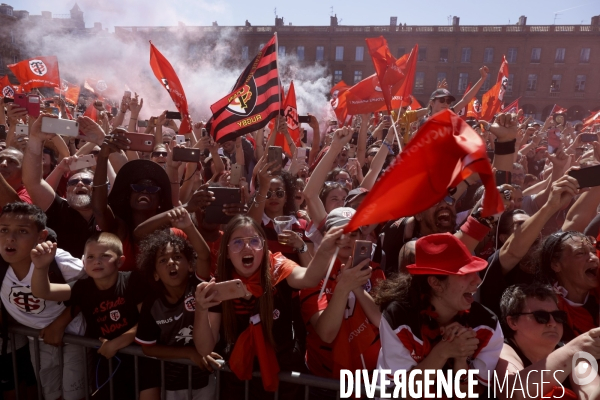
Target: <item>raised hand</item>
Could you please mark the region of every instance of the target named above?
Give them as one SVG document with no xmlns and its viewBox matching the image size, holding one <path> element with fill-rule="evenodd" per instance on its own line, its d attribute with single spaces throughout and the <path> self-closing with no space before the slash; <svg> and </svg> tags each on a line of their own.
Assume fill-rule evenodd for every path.
<svg viewBox="0 0 600 400">
<path fill-rule="evenodd" d="M 171 224 L 174 228 L 177 228 L 183 230 L 193 225 L 189 212 L 183 207 L 178 207 L 171 210 L 166 215 L 170 218 Z"/>
<path fill-rule="evenodd" d="M 50 241 L 46 241 L 39 244 L 31 250 L 30 254 L 33 265 L 34 263 L 34 268 L 41 269 L 48 268 L 50 264 L 55 258 L 57 248 L 57 244 Z"/>
</svg>

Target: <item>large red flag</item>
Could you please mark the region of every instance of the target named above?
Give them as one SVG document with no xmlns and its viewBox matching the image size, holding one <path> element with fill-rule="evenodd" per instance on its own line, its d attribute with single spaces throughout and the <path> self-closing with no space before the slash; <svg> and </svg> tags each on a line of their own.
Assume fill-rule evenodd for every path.
<svg viewBox="0 0 600 400">
<path fill-rule="evenodd" d="M 375 38 L 369 38 L 365 39 L 369 52 L 371 56 L 387 110 L 391 112 L 392 108 L 391 102 L 392 100 L 392 86 L 402 81 L 405 77 L 404 71 L 396 64 L 397 59 L 391 55 L 386 39 L 382 36 Z"/>
<path fill-rule="evenodd" d="M 350 87 L 342 80 L 331 89 L 331 98 L 330 103 L 336 115 L 339 125 L 343 126 L 347 118 L 348 114 L 347 106 L 346 101 L 346 92 Z"/>
<path fill-rule="evenodd" d="M 60 87 L 60 77 L 57 56 L 43 56 L 25 60 L 15 64 L 7 65 L 19 81 L 24 90 L 28 92 L 32 89 L 38 87 Z"/>
<path fill-rule="evenodd" d="M 80 85 L 76 85 L 69 82 L 64 79 L 61 79 L 61 88 L 54 88 L 54 92 L 59 95 L 63 96 L 66 101 L 72 104 L 78 104 L 78 102 L 80 91 Z"/>
<path fill-rule="evenodd" d="M 487 92 L 482 96 L 482 119 L 490 122 L 493 116 L 501 110 L 504 95 L 507 89 L 509 73 L 508 68 L 508 63 L 504 55 L 503 60 L 499 71 L 496 84 Z"/>
<path fill-rule="evenodd" d="M 0 80 L 0 98 L 4 98 L 5 97 L 10 98 L 14 98 L 14 95 L 17 91 L 17 86 L 13 85 L 9 80 L 8 76 L 3 76 Z"/>
<path fill-rule="evenodd" d="M 277 48 L 276 35 L 265 45 L 259 53 L 249 64 L 238 79 L 232 92 L 215 103 L 210 107 L 213 115 L 207 124 L 207 128 L 210 132 L 212 137 L 219 143 L 231 140 L 264 127 L 268 122 L 279 114 L 280 106 L 279 78 L 277 67 Z"/>
<path fill-rule="evenodd" d="M 294 85 L 292 80 L 283 106 L 284 112 L 284 116 L 286 120 L 289 133 L 296 146 L 300 146 L 300 133 L 299 128 L 298 115 Z M 293 156 L 290 148 L 283 134 L 277 133 L 275 140 L 275 146 L 281 146 L 288 155 Z"/>
<path fill-rule="evenodd" d="M 436 204 L 448 195 L 448 190 L 455 187 L 473 173 L 478 173 L 483 182 L 486 191 L 482 215 L 487 216 L 502 212 L 503 206 L 486 152 L 486 146 L 478 134 L 464 121 L 450 110 L 443 110 L 428 119 L 410 142 L 371 190 L 346 228 L 345 232 L 351 232 L 363 226 L 417 214 Z"/>
<path fill-rule="evenodd" d="M 179 128 L 179 133 L 186 134 L 191 132 L 191 118 L 188 109 L 188 105 L 185 93 L 180 81 L 170 62 L 158 51 L 154 45 L 150 41 L 150 65 L 153 72 L 156 77 L 170 95 L 176 107 L 181 114 L 181 124 Z"/>
</svg>

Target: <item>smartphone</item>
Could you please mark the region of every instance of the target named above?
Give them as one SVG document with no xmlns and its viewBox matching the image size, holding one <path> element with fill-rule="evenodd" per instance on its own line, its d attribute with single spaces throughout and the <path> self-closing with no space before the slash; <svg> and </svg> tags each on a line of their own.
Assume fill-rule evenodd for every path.
<svg viewBox="0 0 600 400">
<path fill-rule="evenodd" d="M 200 161 L 200 150 L 196 148 L 184 148 L 176 147 L 172 149 L 173 153 L 173 161 L 195 162 L 196 163 Z"/>
<path fill-rule="evenodd" d="M 311 118 L 308 115 L 304 116 L 300 115 L 298 118 L 298 123 L 310 123 Z"/>
<path fill-rule="evenodd" d="M 179 112 L 167 111 L 166 116 L 167 119 L 176 119 L 181 120 L 181 113 Z"/>
<path fill-rule="evenodd" d="M 577 179 L 580 188 L 593 187 L 600 186 L 600 165 L 595 165 L 595 166 L 584 168 L 577 170 L 572 170 L 568 172 L 569 175 Z"/>
<path fill-rule="evenodd" d="M 27 95 L 22 93 L 18 93 L 14 95 L 14 103 L 19 107 L 27 109 L 28 103 L 27 99 Z"/>
<path fill-rule="evenodd" d="M 27 98 L 27 106 L 26 106 L 28 113 L 30 116 L 35 118 L 39 117 L 40 113 L 40 109 L 41 99 L 39 95 L 28 95 Z"/>
<path fill-rule="evenodd" d="M 230 183 L 231 185 L 235 185 L 235 186 L 239 185 L 240 180 L 242 171 L 242 166 L 239 164 L 234 164 L 231 166 Z"/>
<path fill-rule="evenodd" d="M 134 151 L 149 152 L 153 151 L 155 138 L 154 135 L 132 132 L 128 132 L 120 134 L 127 138 L 131 141 L 129 150 Z"/>
<path fill-rule="evenodd" d="M 177 135 L 175 136 L 176 144 L 185 144 L 186 139 L 184 135 Z"/>
<path fill-rule="evenodd" d="M 93 154 L 89 154 L 87 155 L 81 156 L 75 161 L 70 164 L 69 167 L 71 171 L 74 171 L 95 166 L 96 164 L 96 159 Z"/>
<path fill-rule="evenodd" d="M 148 120 L 138 120 L 137 126 L 140 128 L 143 128 L 148 127 Z"/>
<path fill-rule="evenodd" d="M 6 127 L 5 125 L 0 125 L 0 141 L 2 141 L 6 140 L 7 136 Z"/>
<path fill-rule="evenodd" d="M 79 125 L 77 121 L 64 119 L 53 118 L 47 117 L 43 117 L 41 131 L 47 133 L 52 133 L 65 136 L 76 137 L 79 135 Z"/>
<path fill-rule="evenodd" d="M 214 287 L 207 293 L 207 297 L 213 293 L 216 292 L 215 296 L 212 301 L 218 301 L 220 302 L 244 297 L 249 298 L 253 295 L 246 289 L 246 286 L 238 279 L 228 281 L 220 282 L 216 283 Z"/>
<path fill-rule="evenodd" d="M 17 124 L 16 127 L 15 135 L 19 136 L 20 135 L 29 135 L 29 126 L 25 124 Z"/>
<path fill-rule="evenodd" d="M 131 91 L 125 91 L 124 93 L 124 97 L 129 98 L 127 99 L 131 99 Z"/>
<path fill-rule="evenodd" d="M 111 113 L 113 117 L 116 116 L 117 116 L 118 112 L 119 111 L 117 107 L 111 107 Z"/>
<path fill-rule="evenodd" d="M 215 200 L 210 205 L 205 208 L 204 221 L 208 223 L 222 224 L 226 224 L 231 220 L 232 216 L 229 216 L 223 213 L 223 204 L 237 204 L 241 203 L 241 192 L 239 188 L 210 187 L 207 189 L 213 193 Z"/>
<path fill-rule="evenodd" d="M 349 144 L 357 146 L 356 145 L 358 144 L 358 138 L 359 134 L 358 130 L 355 130 L 353 133 L 352 137 Z"/>
<path fill-rule="evenodd" d="M 391 116 L 387 115 L 384 115 L 383 118 L 383 120 L 387 122 L 391 122 Z"/>
<path fill-rule="evenodd" d="M 204 137 L 208 136 L 208 133 L 206 129 L 204 128 L 202 128 L 201 132 L 201 136 Z"/>
<path fill-rule="evenodd" d="M 277 162 L 274 167 L 270 168 L 272 172 L 278 172 L 281 170 L 282 166 L 282 160 L 283 156 L 282 147 L 276 146 L 270 146 L 268 150 L 268 163 L 273 163 L 271 162 L 277 161 Z"/>
<path fill-rule="evenodd" d="M 587 133 L 585 134 L 580 134 L 581 140 L 581 142 L 587 143 L 591 142 L 595 142 L 598 141 L 598 135 L 596 134 L 591 134 Z"/>
<path fill-rule="evenodd" d="M 307 155 L 308 151 L 308 149 L 303 147 L 298 147 L 297 150 L 297 158 L 298 160 L 306 162 Z"/>
<path fill-rule="evenodd" d="M 352 268 L 356 266 L 362 262 L 367 259 L 371 259 L 372 242 L 364 240 L 356 240 L 355 242 L 353 255 L 352 260 Z M 364 269 L 368 268 L 368 265 L 362 268 Z"/>
</svg>

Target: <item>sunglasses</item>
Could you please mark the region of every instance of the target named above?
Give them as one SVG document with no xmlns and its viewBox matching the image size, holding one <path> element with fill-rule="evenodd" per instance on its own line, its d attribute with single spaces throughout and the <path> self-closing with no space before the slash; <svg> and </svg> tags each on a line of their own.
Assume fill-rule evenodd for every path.
<svg viewBox="0 0 600 400">
<path fill-rule="evenodd" d="M 273 193 L 275 194 L 277 198 L 283 198 L 285 195 L 285 190 L 277 189 L 279 190 L 274 191 L 274 192 L 269 190 L 266 194 L 266 199 L 270 199 Z"/>
<path fill-rule="evenodd" d="M 136 193 L 142 193 L 153 194 L 158 193 L 161 189 L 161 187 L 156 186 L 152 186 L 137 184 L 131 184 L 131 189 Z"/>
<path fill-rule="evenodd" d="M 452 103 L 452 102 L 451 98 L 437 98 L 436 100 L 440 102 L 442 104 L 448 103 L 448 104 Z"/>
<path fill-rule="evenodd" d="M 168 154 L 165 150 L 165 152 L 159 151 L 153 151 L 152 153 L 152 157 L 154 158 L 163 157 L 167 157 L 167 153 Z"/>
<path fill-rule="evenodd" d="M 512 314 L 512 316 L 528 315 L 532 314 L 537 323 L 542 324 L 547 324 L 550 320 L 551 315 L 553 319 L 557 323 L 563 324 L 568 322 L 568 317 L 566 311 L 558 310 L 550 312 L 541 310 L 533 311 L 534 312 L 524 313 Z"/>
<path fill-rule="evenodd" d="M 264 242 L 262 238 L 258 237 L 248 237 L 244 238 L 237 238 L 231 241 L 228 245 L 229 248 L 232 253 L 239 253 L 245 248 L 246 244 L 254 251 L 258 251 L 262 250 L 264 246 Z"/>
<path fill-rule="evenodd" d="M 68 186 L 75 186 L 80 182 L 82 182 L 84 186 L 85 185 L 90 185 L 93 183 L 93 179 L 89 178 L 81 178 L 79 179 L 76 178 L 68 180 L 67 185 Z"/>
<path fill-rule="evenodd" d="M 340 187 L 344 186 L 339 182 L 335 181 L 327 181 L 323 183 L 325 184 L 324 185 L 328 187 L 336 186 Z"/>
</svg>

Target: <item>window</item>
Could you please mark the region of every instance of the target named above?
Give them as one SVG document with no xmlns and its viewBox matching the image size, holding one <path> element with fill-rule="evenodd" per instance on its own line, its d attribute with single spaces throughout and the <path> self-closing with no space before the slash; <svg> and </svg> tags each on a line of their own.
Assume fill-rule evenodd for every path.
<svg viewBox="0 0 600 400">
<path fill-rule="evenodd" d="M 397 50 L 397 58 L 399 58 L 403 56 L 405 53 L 406 55 L 406 49 L 403 47 L 399 47 Z"/>
<path fill-rule="evenodd" d="M 511 63 L 516 63 L 517 55 L 517 48 L 510 48 L 508 49 L 507 58 L 507 62 L 513 64 Z"/>
<path fill-rule="evenodd" d="M 531 63 L 539 63 L 541 58 L 541 48 L 532 48 L 531 57 Z"/>
<path fill-rule="evenodd" d="M 437 83 L 439 83 L 446 79 L 447 78 L 447 74 L 444 72 L 438 72 L 437 77 Z"/>
<path fill-rule="evenodd" d="M 363 61 L 364 55 L 364 47 L 362 46 L 357 46 L 356 48 L 355 61 Z"/>
<path fill-rule="evenodd" d="M 441 48 L 440 51 L 440 60 L 438 61 L 446 63 L 448 62 L 448 48 Z"/>
<path fill-rule="evenodd" d="M 528 77 L 527 87 L 527 91 L 536 91 L 537 87 L 537 74 L 529 74 Z"/>
<path fill-rule="evenodd" d="M 279 45 L 278 48 L 278 56 L 281 57 L 285 56 L 286 54 L 286 47 L 284 46 Z"/>
<path fill-rule="evenodd" d="M 359 70 L 355 71 L 354 72 L 354 82 L 355 84 L 361 81 L 362 79 L 362 71 L 357 71 Z"/>
<path fill-rule="evenodd" d="M 509 74 L 508 79 L 506 92 L 508 93 L 512 93 L 513 92 L 513 88 L 514 74 Z M 489 77 L 489 74 L 488 75 Z"/>
<path fill-rule="evenodd" d="M 564 63 L 565 55 L 565 48 L 557 48 L 556 51 L 555 59 L 555 63 Z"/>
<path fill-rule="evenodd" d="M 248 46 L 243 46 L 242 49 L 242 60 L 248 60 Z"/>
<path fill-rule="evenodd" d="M 494 54 L 494 49 L 492 48 L 485 48 L 484 53 L 484 58 L 483 62 L 485 63 L 489 63 L 493 62 Z"/>
<path fill-rule="evenodd" d="M 491 77 L 492 74 L 489 74 L 489 72 L 480 90 L 482 92 L 486 92 L 490 89 Z"/>
<path fill-rule="evenodd" d="M 418 61 L 426 61 L 426 48 L 419 48 L 418 55 Z"/>
<path fill-rule="evenodd" d="M 296 54 L 299 61 L 304 61 L 305 58 L 304 53 L 304 46 L 298 46 L 297 49 Z"/>
<path fill-rule="evenodd" d="M 322 46 L 317 46 L 316 51 L 316 61 L 323 61 L 324 57 L 324 47 Z"/>
<path fill-rule="evenodd" d="M 466 90 L 468 83 L 468 73 L 461 73 L 459 74 L 458 91 L 460 93 L 464 93 Z"/>
<path fill-rule="evenodd" d="M 461 57 L 461 62 L 464 63 L 470 63 L 471 59 L 471 48 L 469 47 L 465 47 L 467 48 L 462 48 Z"/>
<path fill-rule="evenodd" d="M 424 89 L 424 81 L 425 73 L 423 72 L 416 72 L 415 77 L 414 87 L 415 91 L 420 91 L 421 93 Z"/>
<path fill-rule="evenodd" d="M 344 46 L 336 46 L 335 60 L 338 61 L 343 61 Z"/>
<path fill-rule="evenodd" d="M 583 92 L 585 91 L 585 87 L 586 75 L 577 75 L 576 80 L 575 92 Z"/>
<path fill-rule="evenodd" d="M 552 75 L 552 79 L 551 83 L 550 92 L 559 92 L 561 83 L 562 75 L 558 74 L 556 75 Z"/>
<path fill-rule="evenodd" d="M 589 62 L 590 52 L 590 48 L 582 48 L 580 54 L 580 63 L 587 63 Z"/>
<path fill-rule="evenodd" d="M 334 73 L 334 85 L 342 80 L 342 71 L 340 70 L 335 70 Z"/>
</svg>

